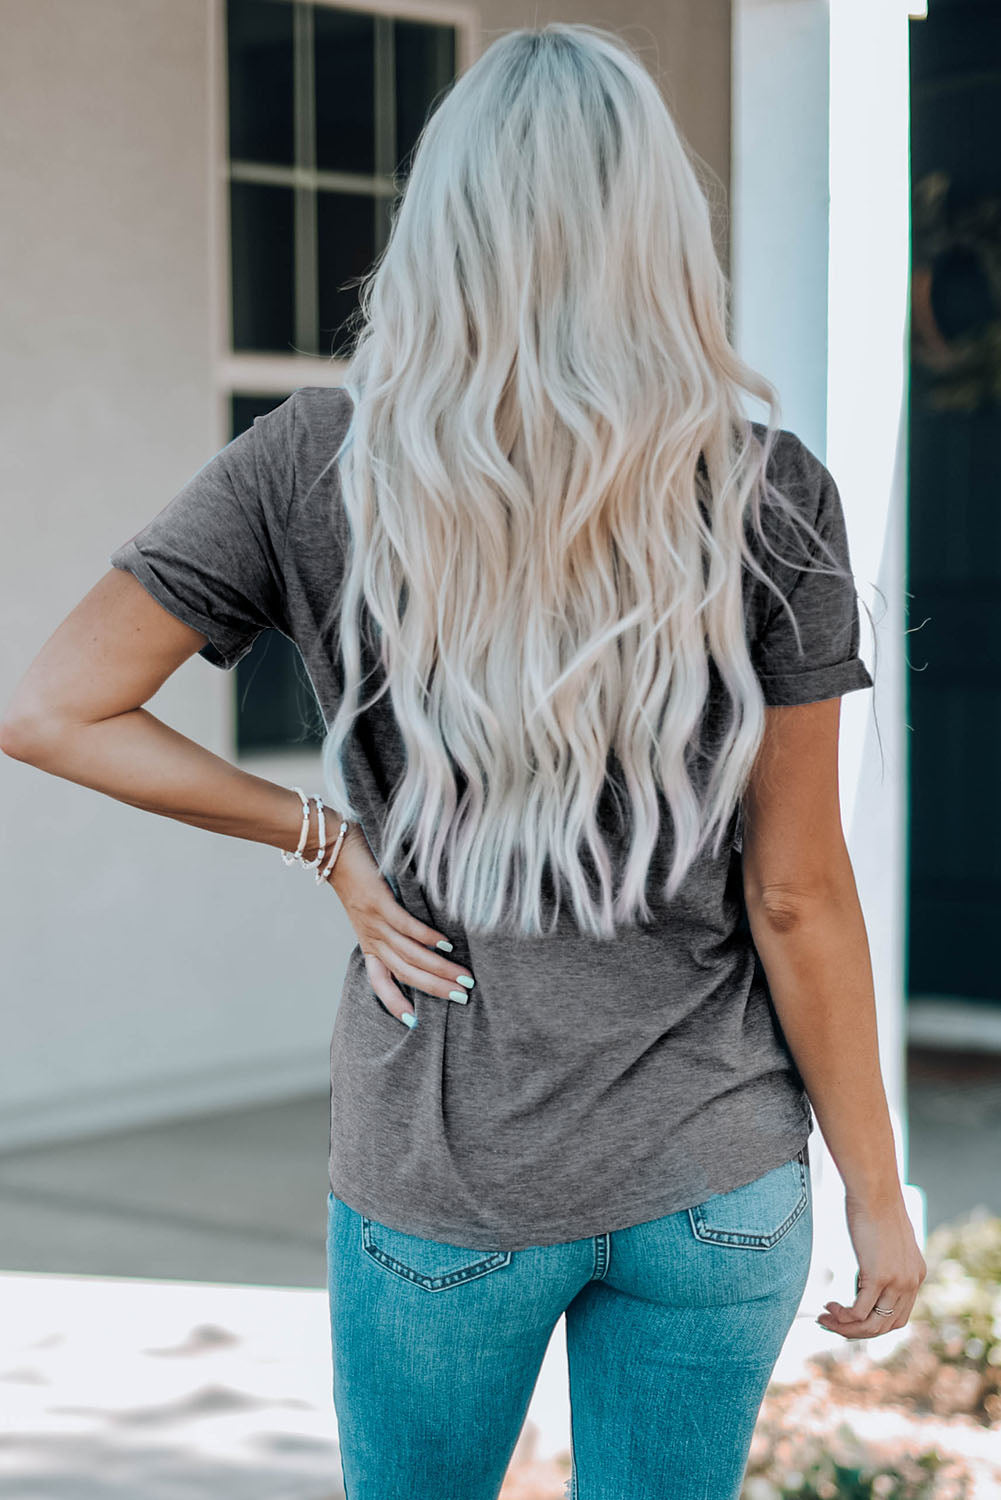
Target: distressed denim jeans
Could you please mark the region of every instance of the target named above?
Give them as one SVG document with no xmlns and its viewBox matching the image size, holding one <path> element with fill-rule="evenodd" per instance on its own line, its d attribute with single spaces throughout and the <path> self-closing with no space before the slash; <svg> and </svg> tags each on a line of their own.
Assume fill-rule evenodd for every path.
<svg viewBox="0 0 1001 1500">
<path fill-rule="evenodd" d="M 510 1251 L 471 1249 L 387 1228 L 329 1194 L 327 1248 L 334 1401 L 346 1500 L 497 1500 L 555 1323 L 565 1313 L 571 1414 L 569 1500 L 739 1500 L 753 1431 L 769 1379 L 805 1289 L 812 1249 L 813 1209 L 807 1147 L 748 1184 L 661 1218 L 571 1241 Z"/>
</svg>

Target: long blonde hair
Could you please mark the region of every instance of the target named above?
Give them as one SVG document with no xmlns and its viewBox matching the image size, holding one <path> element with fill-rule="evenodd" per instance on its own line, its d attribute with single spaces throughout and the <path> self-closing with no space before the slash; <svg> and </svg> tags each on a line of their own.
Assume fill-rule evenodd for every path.
<svg viewBox="0 0 1001 1500">
<path fill-rule="evenodd" d="M 768 451 L 780 418 L 775 388 L 739 358 L 727 338 L 728 285 L 713 246 L 709 206 L 694 155 L 682 140 L 653 78 L 620 37 L 592 26 L 557 23 L 504 33 L 454 83 L 425 123 L 385 250 L 360 291 L 357 338 L 343 383 L 355 407 L 337 462 L 352 544 L 337 599 L 344 691 L 322 748 L 328 800 L 349 818 L 359 818 L 341 773 L 341 750 L 360 709 L 362 608 L 378 643 L 384 680 L 406 749 L 406 768 L 388 807 L 380 865 L 384 873 L 410 860 L 434 907 L 469 930 L 541 933 L 544 879 L 566 888 L 578 928 L 600 938 L 650 918 L 647 871 L 659 837 L 658 787 L 666 798 L 675 837 L 664 897 L 671 898 L 710 837 L 718 854 L 763 733 L 764 705 L 745 633 L 741 560 L 779 594 L 746 545 L 744 513 L 759 527 Z M 595 814 L 613 751 L 621 768 L 631 829 L 620 883 Z M 733 710 L 703 787 L 693 776 L 713 658 Z M 742 390 L 764 401 L 771 415 L 761 443 L 741 410 Z M 584 849 L 598 874 L 596 893 L 580 861 Z"/>
</svg>

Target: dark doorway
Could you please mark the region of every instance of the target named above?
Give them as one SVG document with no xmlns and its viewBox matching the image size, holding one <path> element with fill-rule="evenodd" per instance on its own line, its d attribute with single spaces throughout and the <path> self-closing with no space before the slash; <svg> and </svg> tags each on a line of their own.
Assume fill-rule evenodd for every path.
<svg viewBox="0 0 1001 1500">
<path fill-rule="evenodd" d="M 907 993 L 910 997 L 1001 1004 L 1001 984 L 994 945 L 1001 912 L 1001 523 L 1001 152 L 1001 7 L 993 0 L 930 0 L 928 19 L 910 22 L 912 178 L 914 214 L 909 480 L 907 682 L 910 767 L 910 837 Z"/>
</svg>

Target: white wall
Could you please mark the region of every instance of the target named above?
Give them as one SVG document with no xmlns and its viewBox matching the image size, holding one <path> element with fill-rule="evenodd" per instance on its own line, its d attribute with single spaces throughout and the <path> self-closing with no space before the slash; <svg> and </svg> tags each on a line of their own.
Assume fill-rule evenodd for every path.
<svg viewBox="0 0 1001 1500">
<path fill-rule="evenodd" d="M 6 293 L 0 304 L 0 447 L 4 543 L 0 582 L 0 698 L 4 702 L 42 641 L 107 568 L 108 552 L 138 529 L 229 436 L 213 424 L 216 339 L 211 302 L 209 17 L 205 0 L 6 0 L 0 54 L 0 200 L 4 204 L 0 267 Z M 273 851 L 155 817 L 0 756 L 2 1019 L 0 1054 L 0 1147 L 326 1085 L 329 1034 L 351 938 L 337 898 Z M 235 678 L 194 656 L 148 706 L 181 731 L 231 758 Z M 310 755 L 262 769 L 273 779 L 320 788 L 318 764 Z"/>
<path fill-rule="evenodd" d="M 291 370 L 291 360 L 225 357 L 225 237 L 219 214 L 221 4 L 212 0 L 0 0 L 3 46 L 0 50 L 0 268 L 6 293 L 0 304 L 0 479 L 4 504 L 0 583 L 0 705 L 46 637 L 107 568 L 107 555 L 155 513 L 229 436 L 219 390 L 228 378 L 296 385 L 332 378 L 324 360 Z M 329 1034 L 353 935 L 336 898 L 271 850 L 154 817 L 0 755 L 0 813 L 4 855 L 0 872 L 0 1148 L 327 1087 Z M 636 0 L 613 18 L 576 0 L 552 0 L 543 16 L 521 0 L 491 0 L 481 7 L 450 6 L 471 56 L 481 44 L 476 21 L 481 8 L 486 40 L 511 26 L 561 16 L 621 26 L 656 70 L 692 143 L 723 181 L 728 174 L 728 0 L 685 0 L 667 7 Z M 232 760 L 235 679 L 195 656 L 172 677 L 148 707 L 176 728 Z M 318 756 L 310 753 L 242 762 L 275 781 L 321 789 Z"/>
</svg>

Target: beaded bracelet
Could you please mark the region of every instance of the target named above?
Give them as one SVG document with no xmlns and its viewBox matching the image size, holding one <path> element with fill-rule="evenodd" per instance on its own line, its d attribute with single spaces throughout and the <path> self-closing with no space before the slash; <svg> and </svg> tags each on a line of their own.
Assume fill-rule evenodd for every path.
<svg viewBox="0 0 1001 1500">
<path fill-rule="evenodd" d="M 298 844 L 295 851 L 280 850 L 285 865 L 290 865 L 294 862 L 301 861 L 301 853 L 307 840 L 309 828 L 309 799 L 300 787 L 296 786 L 292 788 L 300 797 L 303 807 L 303 816 L 302 827 Z"/>
<path fill-rule="evenodd" d="M 311 796 L 317 807 L 319 845 L 317 854 L 314 859 L 306 861 L 301 854 L 308 839 L 310 816 L 310 798 L 299 786 L 291 787 L 299 796 L 302 804 L 302 823 L 298 845 L 294 851 L 279 850 L 286 866 L 297 862 L 304 867 L 316 869 L 315 884 L 326 880 L 332 870 L 343 843 L 349 825 L 346 820 L 341 820 L 338 834 L 328 861 L 323 870 L 319 869 L 326 850 L 326 822 L 322 797 L 316 793 Z"/>
<path fill-rule="evenodd" d="M 316 803 L 318 822 L 318 852 L 313 860 L 307 861 L 300 857 L 300 862 L 307 868 L 316 868 L 321 864 L 325 853 L 326 835 L 325 819 L 322 799 L 318 794 L 313 794 L 313 799 Z"/>
</svg>

